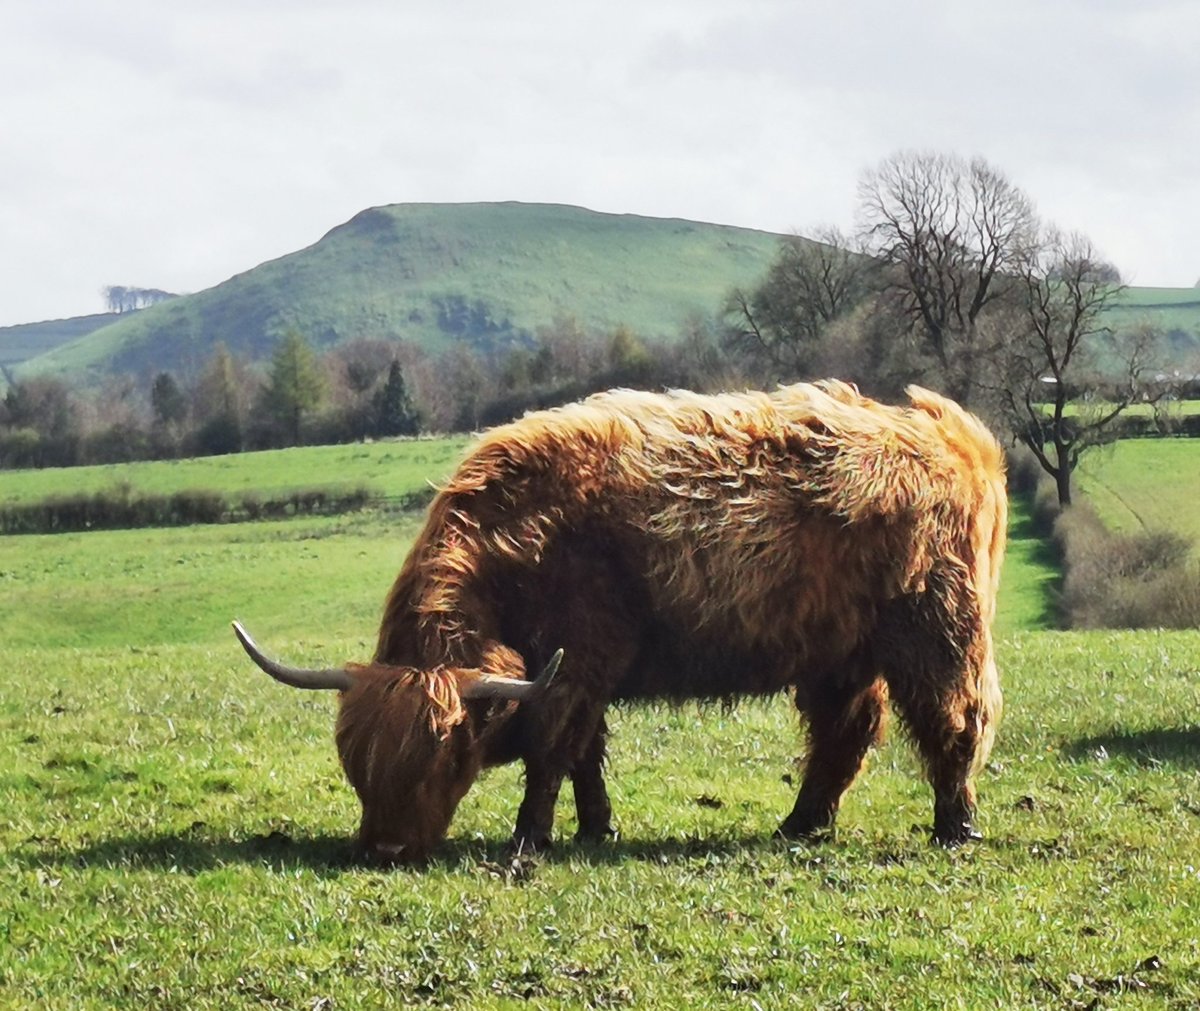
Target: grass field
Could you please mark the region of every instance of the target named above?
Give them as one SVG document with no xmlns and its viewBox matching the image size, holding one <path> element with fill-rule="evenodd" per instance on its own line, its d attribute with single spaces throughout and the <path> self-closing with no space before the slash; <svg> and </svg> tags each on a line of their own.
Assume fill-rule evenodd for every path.
<svg viewBox="0 0 1200 1011">
<path fill-rule="evenodd" d="M 1170 418 L 1192 417 L 1200 413 L 1200 400 L 1175 400 L 1171 401 L 1162 401 L 1157 404 L 1135 403 L 1126 408 L 1125 415 L 1133 417 L 1150 417 L 1156 414 L 1165 415 Z M 1081 406 L 1079 402 L 1073 401 L 1066 405 L 1065 414 L 1069 416 L 1078 414 Z M 1089 410 L 1103 412 L 1107 402 L 1096 402 L 1088 403 Z"/>
<path fill-rule="evenodd" d="M 267 647 L 296 662 L 330 662 L 369 654 L 380 603 L 418 520 L 373 514 L 208 528 L 0 538 L 0 847 L 0 1008 L 365 1008 L 408 1005 L 473 1007 L 1190 1008 L 1200 1005 L 1200 633 L 1060 633 L 1040 631 L 1053 572 L 1016 509 L 997 643 L 1007 707 L 997 747 L 980 781 L 983 842 L 949 854 L 927 844 L 931 798 L 902 735 L 895 732 L 846 799 L 837 839 L 798 847 L 770 838 L 793 798 L 799 727 L 785 699 L 736 707 L 627 708 L 616 711 L 609 781 L 621 837 L 610 846 L 576 847 L 565 790 L 557 849 L 537 862 L 509 862 L 502 850 L 522 791 L 518 767 L 494 770 L 466 797 L 444 849 L 427 869 L 384 872 L 348 860 L 358 807 L 337 766 L 331 739 L 333 699 L 285 690 L 249 667 L 228 632 L 228 618 L 241 616 Z"/>
<path fill-rule="evenodd" d="M 432 439 L 400 440 L 361 444 L 305 447 L 213 457 L 41 470 L 5 471 L 0 479 L 0 504 L 32 502 L 53 495 L 100 492 L 122 485 L 142 494 L 167 494 L 184 490 L 212 490 L 231 495 L 248 490 L 268 494 L 304 488 L 364 484 L 385 496 L 400 496 L 417 490 L 450 474 L 468 440 L 466 436 Z"/>
<path fill-rule="evenodd" d="M 1107 526 L 1122 533 L 1148 529 L 1171 529 L 1200 541 L 1200 439 L 1139 439 L 1122 441 L 1094 451 L 1083 458 L 1077 472 L 1077 487 L 1094 506 Z"/>
</svg>

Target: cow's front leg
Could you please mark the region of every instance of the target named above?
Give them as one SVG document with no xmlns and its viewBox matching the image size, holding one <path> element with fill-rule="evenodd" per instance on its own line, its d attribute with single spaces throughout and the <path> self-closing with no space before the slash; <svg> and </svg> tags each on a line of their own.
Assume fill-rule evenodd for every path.
<svg viewBox="0 0 1200 1011">
<path fill-rule="evenodd" d="M 555 808 L 564 773 L 560 771 L 553 771 L 541 761 L 525 759 L 525 792 L 518 813 L 511 844 L 513 851 L 522 854 L 543 851 L 550 848 Z"/>
<path fill-rule="evenodd" d="M 585 842 L 595 842 L 615 838 L 616 832 L 612 825 L 612 811 L 603 776 L 607 731 L 606 722 L 601 718 L 588 746 L 574 764 L 571 775 L 578 823 L 576 839 Z"/>
</svg>

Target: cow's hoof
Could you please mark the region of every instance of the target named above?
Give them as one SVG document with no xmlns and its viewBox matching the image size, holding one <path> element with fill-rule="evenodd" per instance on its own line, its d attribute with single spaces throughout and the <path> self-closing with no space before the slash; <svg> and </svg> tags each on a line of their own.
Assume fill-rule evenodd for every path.
<svg viewBox="0 0 1200 1011">
<path fill-rule="evenodd" d="M 968 823 L 955 826 L 949 829 L 939 829 L 935 827 L 932 837 L 933 842 L 940 847 L 947 849 L 954 849 L 971 842 L 982 840 L 983 835 Z"/>
<path fill-rule="evenodd" d="M 552 839 L 547 835 L 540 835 L 534 836 L 523 834 L 514 834 L 507 848 L 507 852 L 510 857 L 518 858 L 528 856 L 534 856 L 546 853 L 552 849 Z"/>
<path fill-rule="evenodd" d="M 425 862 L 426 856 L 411 850 L 400 844 L 376 843 L 368 847 L 359 847 L 358 852 L 361 860 L 366 863 L 381 868 L 388 868 L 418 865 Z"/>
<path fill-rule="evenodd" d="M 835 833 L 835 826 L 833 821 L 828 819 L 800 818 L 789 816 L 779 827 L 774 834 L 776 838 L 792 841 L 815 842 L 832 838 Z"/>
<path fill-rule="evenodd" d="M 575 834 L 574 839 L 577 844 L 601 844 L 614 841 L 620 836 L 618 832 L 610 823 L 597 827 L 580 827 Z"/>
</svg>

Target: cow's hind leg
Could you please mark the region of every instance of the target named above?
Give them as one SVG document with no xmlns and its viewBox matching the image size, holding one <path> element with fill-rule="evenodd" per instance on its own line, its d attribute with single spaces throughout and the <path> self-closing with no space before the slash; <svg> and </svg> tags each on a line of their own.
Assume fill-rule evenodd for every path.
<svg viewBox="0 0 1200 1011">
<path fill-rule="evenodd" d="M 950 848 L 981 837 L 974 827 L 975 793 L 971 778 L 986 759 L 1000 711 L 1000 694 L 988 643 L 971 649 L 956 671 L 939 676 L 940 671 L 925 669 L 919 677 L 908 676 L 890 680 L 891 696 L 921 755 L 934 795 L 933 841 Z"/>
<path fill-rule="evenodd" d="M 615 837 L 615 831 L 611 823 L 612 811 L 603 776 L 607 727 L 602 717 L 589 744 L 574 766 L 571 773 L 578 824 L 576 838 L 581 841 L 598 841 Z"/>
<path fill-rule="evenodd" d="M 856 692 L 837 685 L 825 685 L 807 697 L 797 696 L 797 705 L 807 717 L 809 740 L 802 783 L 794 808 L 780 827 L 779 835 L 789 838 L 811 837 L 833 829 L 842 795 L 859 773 L 868 750 L 883 736 L 885 691 L 882 681 L 876 680 Z"/>
</svg>

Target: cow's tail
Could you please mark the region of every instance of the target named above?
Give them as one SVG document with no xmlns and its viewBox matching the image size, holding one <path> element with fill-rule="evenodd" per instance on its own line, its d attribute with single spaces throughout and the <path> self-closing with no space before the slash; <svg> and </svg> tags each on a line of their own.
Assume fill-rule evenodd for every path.
<svg viewBox="0 0 1200 1011">
<path fill-rule="evenodd" d="M 906 391 L 914 408 L 930 416 L 943 430 L 949 446 L 969 464 L 970 472 L 975 476 L 976 508 L 974 517 L 975 583 L 983 605 L 985 621 L 993 620 L 1006 539 L 1007 516 L 1006 465 L 1003 449 L 996 438 L 980 419 L 949 398 L 913 384 Z"/>
<path fill-rule="evenodd" d="M 970 452 L 980 468 L 991 480 L 1004 481 L 1005 459 L 1002 448 L 996 438 L 980 419 L 949 398 L 920 386 L 910 385 L 905 390 L 913 406 L 936 420 L 958 448 Z"/>
</svg>

